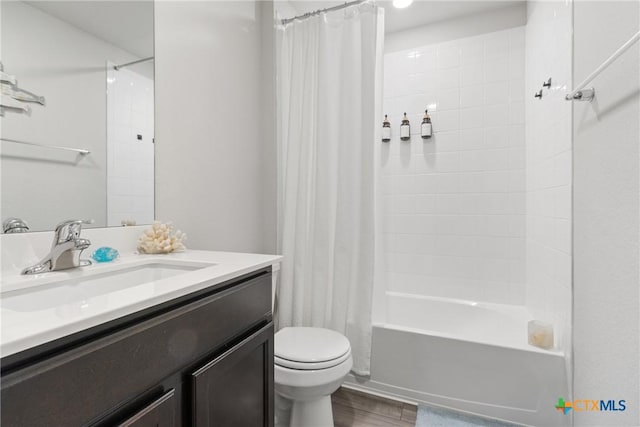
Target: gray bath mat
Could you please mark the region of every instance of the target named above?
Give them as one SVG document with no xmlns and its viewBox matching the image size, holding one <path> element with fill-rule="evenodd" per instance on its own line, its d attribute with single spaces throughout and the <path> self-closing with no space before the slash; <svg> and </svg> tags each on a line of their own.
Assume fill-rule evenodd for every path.
<svg viewBox="0 0 640 427">
<path fill-rule="evenodd" d="M 514 427 L 517 425 L 499 421 L 475 416 L 446 409 L 423 405 L 419 405 L 417 413 L 416 427 L 472 427 L 476 426 L 491 427 Z"/>
</svg>

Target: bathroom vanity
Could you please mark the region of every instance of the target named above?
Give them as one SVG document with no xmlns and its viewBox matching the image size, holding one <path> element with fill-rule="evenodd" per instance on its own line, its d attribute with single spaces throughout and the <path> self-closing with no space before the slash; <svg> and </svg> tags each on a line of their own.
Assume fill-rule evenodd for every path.
<svg viewBox="0 0 640 427">
<path fill-rule="evenodd" d="M 2 345 L 1 424 L 8 427 L 45 425 L 68 426 L 273 426 L 273 363 L 272 266 L 280 260 L 275 256 L 195 251 L 160 257 L 131 255 L 109 266 L 92 266 L 80 271 L 48 273 L 45 278 L 19 278 L 4 284 L 1 303 L 2 325 Z"/>
</svg>

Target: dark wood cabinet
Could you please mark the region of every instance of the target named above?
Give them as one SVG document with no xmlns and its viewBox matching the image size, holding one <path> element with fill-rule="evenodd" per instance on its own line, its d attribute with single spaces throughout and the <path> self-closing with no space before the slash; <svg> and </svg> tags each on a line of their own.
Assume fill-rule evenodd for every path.
<svg viewBox="0 0 640 427">
<path fill-rule="evenodd" d="M 68 339 L 62 340 L 59 347 L 48 345 L 41 355 L 33 351 L 26 352 L 23 360 L 14 356 L 3 367 L 1 390 L 1 423 L 2 427 L 63 426 L 133 426 L 137 427 L 224 426 L 271 427 L 273 423 L 273 329 L 271 307 L 271 269 L 267 268 L 209 288 L 114 322 L 108 326 L 86 331 L 70 343 Z"/>
<path fill-rule="evenodd" d="M 119 427 L 173 427 L 176 425 L 175 420 L 176 405 L 175 390 L 171 390 L 123 422 L 119 424 Z"/>
<path fill-rule="evenodd" d="M 214 426 L 223 427 L 252 426 L 273 426 L 273 396 L 272 392 L 273 370 L 273 328 L 270 324 L 193 373 L 192 378 L 193 412 L 193 426 L 198 427 Z"/>
</svg>

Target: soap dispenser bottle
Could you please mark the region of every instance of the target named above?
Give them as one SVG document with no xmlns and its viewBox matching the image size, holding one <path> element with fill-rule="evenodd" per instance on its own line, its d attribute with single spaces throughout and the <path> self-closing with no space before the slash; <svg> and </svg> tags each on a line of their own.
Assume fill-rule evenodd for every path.
<svg viewBox="0 0 640 427">
<path fill-rule="evenodd" d="M 391 140 L 391 126 L 389 121 L 387 117 L 387 115 L 386 114 L 383 122 L 382 135 L 382 142 L 390 142 Z"/>
<path fill-rule="evenodd" d="M 432 134 L 432 126 L 431 119 L 428 113 L 428 110 L 425 110 L 425 114 L 421 125 L 421 136 L 424 140 L 425 139 L 431 138 Z"/>
<path fill-rule="evenodd" d="M 410 140 L 410 124 L 405 111 L 400 128 L 400 139 L 404 141 Z"/>
</svg>

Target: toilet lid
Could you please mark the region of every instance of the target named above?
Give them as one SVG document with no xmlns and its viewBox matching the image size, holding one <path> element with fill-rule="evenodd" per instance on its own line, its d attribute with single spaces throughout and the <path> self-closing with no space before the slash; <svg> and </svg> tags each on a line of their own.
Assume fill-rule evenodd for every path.
<svg viewBox="0 0 640 427">
<path fill-rule="evenodd" d="M 282 360 L 301 363 L 319 364 L 326 365 L 322 362 L 327 362 L 341 359 L 350 352 L 350 344 L 347 338 L 337 332 L 328 329 L 308 327 L 288 327 L 278 331 L 275 335 L 275 340 L 274 349 L 276 358 Z"/>
</svg>

